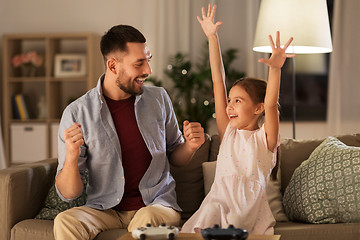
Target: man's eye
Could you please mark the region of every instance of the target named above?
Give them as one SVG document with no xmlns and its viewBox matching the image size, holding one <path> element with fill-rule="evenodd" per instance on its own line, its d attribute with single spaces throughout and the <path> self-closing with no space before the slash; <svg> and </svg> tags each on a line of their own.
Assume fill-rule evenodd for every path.
<svg viewBox="0 0 360 240">
<path fill-rule="evenodd" d="M 136 67 L 140 67 L 144 64 L 142 62 L 140 63 L 135 64 Z"/>
<path fill-rule="evenodd" d="M 238 99 L 237 98 L 235 102 L 238 103 L 241 101 Z"/>
</svg>

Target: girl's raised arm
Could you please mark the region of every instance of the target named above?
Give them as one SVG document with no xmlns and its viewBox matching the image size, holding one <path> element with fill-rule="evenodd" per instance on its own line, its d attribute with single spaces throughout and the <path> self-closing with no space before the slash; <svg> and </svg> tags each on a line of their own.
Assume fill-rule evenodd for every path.
<svg viewBox="0 0 360 240">
<path fill-rule="evenodd" d="M 217 128 L 221 139 L 222 139 L 229 121 L 226 111 L 227 101 L 227 95 L 225 81 L 225 72 L 224 68 L 221 54 L 219 41 L 217 33 L 218 28 L 223 22 L 218 22 L 214 23 L 215 12 L 216 10 L 216 4 L 212 7 L 209 3 L 207 14 L 205 14 L 205 10 L 203 6 L 202 11 L 202 19 L 198 16 L 197 18 L 204 32 L 208 39 L 209 43 L 209 50 L 210 64 L 213 84 L 215 103 L 215 109 Z"/>
<path fill-rule="evenodd" d="M 268 59 L 259 59 L 259 62 L 266 63 L 269 67 L 269 72 L 266 93 L 264 102 L 265 116 L 265 126 L 264 126 L 266 134 L 268 149 L 273 152 L 274 151 L 278 141 L 279 125 L 278 101 L 280 85 L 281 73 L 281 69 L 287 57 L 294 57 L 294 54 L 286 54 L 285 52 L 287 48 L 290 44 L 294 38 L 290 38 L 283 48 L 281 48 L 280 43 L 280 34 L 278 30 L 276 40 L 276 45 L 274 42 L 271 35 L 269 35 L 269 38 L 272 49 L 272 56 Z"/>
</svg>

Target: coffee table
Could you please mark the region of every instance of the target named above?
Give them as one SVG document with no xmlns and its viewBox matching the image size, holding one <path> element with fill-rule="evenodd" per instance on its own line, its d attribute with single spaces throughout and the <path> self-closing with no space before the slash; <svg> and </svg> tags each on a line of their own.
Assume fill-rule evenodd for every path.
<svg viewBox="0 0 360 240">
<path fill-rule="evenodd" d="M 180 233 L 176 236 L 175 240 L 204 240 L 201 234 L 199 233 Z M 257 235 L 249 234 L 247 240 L 278 240 L 280 239 L 280 235 Z M 131 234 L 132 233 L 127 233 L 116 240 L 134 240 L 134 239 Z"/>
</svg>

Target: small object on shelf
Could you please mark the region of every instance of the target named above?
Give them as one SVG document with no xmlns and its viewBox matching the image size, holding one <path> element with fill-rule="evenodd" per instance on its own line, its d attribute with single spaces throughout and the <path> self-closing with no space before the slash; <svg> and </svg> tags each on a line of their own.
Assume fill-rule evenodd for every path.
<svg viewBox="0 0 360 240">
<path fill-rule="evenodd" d="M 22 94 L 16 94 L 15 97 L 16 104 L 19 111 L 21 121 L 22 120 L 27 120 L 29 119 L 29 115 L 27 107 L 25 102 L 24 97 Z"/>
<path fill-rule="evenodd" d="M 219 225 L 214 225 L 214 227 L 210 228 L 203 229 L 202 228 L 201 233 L 204 239 L 210 240 L 213 239 L 228 239 L 243 240 L 247 239 L 248 235 L 248 234 L 247 230 L 239 228 L 235 228 L 233 225 L 229 225 L 228 228 L 220 228 Z"/>
<path fill-rule="evenodd" d="M 40 119 L 45 119 L 46 117 L 46 103 L 45 98 L 44 96 L 40 96 L 40 97 L 37 104 L 38 112 L 37 118 Z"/>
<path fill-rule="evenodd" d="M 30 51 L 28 52 L 15 55 L 12 59 L 12 64 L 14 68 L 21 68 L 21 76 L 24 77 L 33 77 L 37 75 L 37 70 L 42 66 L 43 62 L 43 57 L 35 51 Z"/>
<path fill-rule="evenodd" d="M 55 77 L 68 77 L 85 76 L 86 74 L 86 55 L 84 54 L 56 54 L 55 57 Z"/>
<path fill-rule="evenodd" d="M 146 227 L 142 227 L 134 230 L 132 232 L 132 236 L 133 238 L 142 240 L 149 239 L 157 240 L 166 239 L 173 240 L 177 235 L 179 231 L 177 227 L 173 226 L 168 226 L 164 223 L 157 227 L 152 227 L 151 224 L 147 224 Z"/>
<path fill-rule="evenodd" d="M 20 119 L 20 114 L 19 110 L 15 97 L 15 95 L 12 95 L 11 100 L 12 102 L 13 116 L 14 119 Z"/>
</svg>

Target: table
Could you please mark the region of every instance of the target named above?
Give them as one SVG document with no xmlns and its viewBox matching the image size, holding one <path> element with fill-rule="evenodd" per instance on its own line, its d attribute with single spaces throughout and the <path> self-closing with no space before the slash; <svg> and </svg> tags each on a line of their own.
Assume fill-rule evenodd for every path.
<svg viewBox="0 0 360 240">
<path fill-rule="evenodd" d="M 179 233 L 178 236 L 176 236 L 175 240 L 204 240 L 201 234 L 199 233 Z M 256 235 L 250 234 L 247 240 L 278 240 L 280 239 L 280 235 Z M 116 240 L 134 240 L 134 237 L 133 239 L 130 232 L 127 233 Z"/>
</svg>

